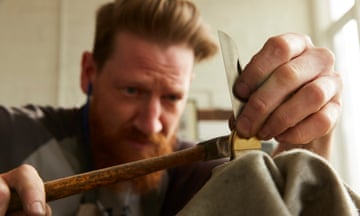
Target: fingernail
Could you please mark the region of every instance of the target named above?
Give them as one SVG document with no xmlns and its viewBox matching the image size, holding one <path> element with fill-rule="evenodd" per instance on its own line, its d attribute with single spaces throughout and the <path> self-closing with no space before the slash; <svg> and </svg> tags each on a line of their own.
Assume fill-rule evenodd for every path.
<svg viewBox="0 0 360 216">
<path fill-rule="evenodd" d="M 237 128 L 239 135 L 247 138 L 250 137 L 250 131 L 251 127 L 250 122 L 248 118 L 244 116 L 240 116 L 237 123 Z"/>
<path fill-rule="evenodd" d="M 235 95 L 239 97 L 241 99 L 247 99 L 249 97 L 250 91 L 249 87 L 244 82 L 240 82 L 236 84 L 235 89 Z"/>
<path fill-rule="evenodd" d="M 37 201 L 34 202 L 29 205 L 29 211 L 34 214 L 39 215 L 44 215 L 46 214 L 44 206 L 42 203 L 43 202 Z"/>
</svg>

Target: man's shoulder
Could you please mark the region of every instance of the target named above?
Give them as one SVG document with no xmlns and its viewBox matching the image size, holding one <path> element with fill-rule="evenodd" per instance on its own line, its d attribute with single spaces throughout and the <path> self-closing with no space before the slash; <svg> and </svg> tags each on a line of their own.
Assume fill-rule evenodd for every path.
<svg viewBox="0 0 360 216">
<path fill-rule="evenodd" d="M 0 156 L 1 160 L 0 166 L 0 170 L 6 170 L 15 166 L 17 166 L 30 156 L 38 152 L 42 147 L 46 146 L 50 143 L 67 143 L 62 141 L 68 138 L 77 140 L 82 135 L 81 120 L 81 114 L 80 109 L 72 109 L 58 108 L 47 106 L 26 105 L 22 107 L 10 107 L 0 106 Z"/>
<path fill-rule="evenodd" d="M 10 116 L 15 117 L 21 117 L 33 119 L 40 119 L 49 116 L 69 115 L 73 115 L 77 113 L 82 108 L 66 108 L 50 106 L 43 106 L 31 104 L 26 104 L 28 105 L 14 107 L 16 106 L 6 106 L 0 105 L 0 117 Z"/>
<path fill-rule="evenodd" d="M 70 129 L 76 129 L 75 125 L 81 125 L 82 117 L 81 113 L 82 108 L 75 107 L 73 108 L 66 108 L 50 106 L 39 106 L 37 105 L 29 104 L 24 106 L 18 107 L 10 107 L 0 106 L 0 119 L 2 123 L 0 127 L 8 127 L 15 128 L 19 132 L 22 130 L 46 129 L 47 130 L 54 135 L 59 136 L 64 136 L 64 132 Z M 78 132 L 80 131 L 74 130 Z"/>
</svg>

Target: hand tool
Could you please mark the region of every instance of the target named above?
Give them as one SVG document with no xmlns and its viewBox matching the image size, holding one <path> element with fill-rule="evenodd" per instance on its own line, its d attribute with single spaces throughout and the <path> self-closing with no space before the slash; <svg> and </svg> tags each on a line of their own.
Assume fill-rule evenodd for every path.
<svg viewBox="0 0 360 216">
<path fill-rule="evenodd" d="M 244 103 L 234 97 L 232 89 L 237 76 L 241 74 L 242 70 L 240 65 L 236 43 L 229 35 L 224 32 L 219 30 L 218 33 L 221 48 L 228 84 L 234 117 L 236 118 L 243 107 Z M 230 147 L 231 151 L 231 160 L 235 158 L 239 154 L 243 153 L 244 150 L 261 149 L 261 145 L 260 141 L 253 137 L 249 139 L 244 139 L 239 137 L 235 129 L 234 128 L 230 136 L 230 143 L 233 147 Z"/>
<path fill-rule="evenodd" d="M 45 182 L 44 184 L 47 202 L 84 192 L 103 186 L 110 185 L 122 181 L 131 179 L 157 171 L 176 167 L 192 163 L 192 162 L 218 159 L 230 156 L 229 136 L 223 136 L 201 142 L 193 147 L 165 155 L 127 163 L 114 166 L 67 177 Z M 11 198 L 7 214 L 22 209 L 21 201 L 17 193 L 14 190 L 11 195 Z"/>
</svg>

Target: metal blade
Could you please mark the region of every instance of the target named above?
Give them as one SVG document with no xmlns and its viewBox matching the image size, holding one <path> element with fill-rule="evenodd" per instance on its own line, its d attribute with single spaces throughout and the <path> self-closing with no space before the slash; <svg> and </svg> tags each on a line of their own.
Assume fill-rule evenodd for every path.
<svg viewBox="0 0 360 216">
<path fill-rule="evenodd" d="M 232 105 L 233 112 L 235 117 L 238 115 L 243 105 L 243 103 L 242 103 L 234 97 L 232 89 L 237 76 L 241 71 L 236 43 L 235 42 L 229 35 L 224 32 L 220 31 L 218 31 L 219 40 L 225 68 L 228 84 L 229 91 Z"/>
<path fill-rule="evenodd" d="M 241 102 L 235 98 L 232 91 L 234 83 L 237 77 L 242 71 L 240 66 L 237 48 L 235 41 L 227 34 L 219 30 L 218 33 L 222 54 L 226 73 L 232 106 L 235 119 L 245 104 Z M 232 160 L 241 154 L 246 150 L 261 149 L 261 145 L 260 141 L 255 138 L 246 139 L 240 138 L 234 128 L 230 137 L 231 150 L 232 150 L 230 159 Z"/>
<path fill-rule="evenodd" d="M 201 142 L 197 145 L 201 145 L 205 146 L 206 151 L 204 152 L 206 153 L 205 156 L 204 160 L 211 160 L 218 159 L 231 156 L 231 149 L 230 138 L 227 134 L 226 136 L 217 137 L 206 141 Z"/>
</svg>

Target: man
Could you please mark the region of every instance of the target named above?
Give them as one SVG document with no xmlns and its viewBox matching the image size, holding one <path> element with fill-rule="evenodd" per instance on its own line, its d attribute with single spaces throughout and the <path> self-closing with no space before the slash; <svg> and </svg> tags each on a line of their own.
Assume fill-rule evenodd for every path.
<svg viewBox="0 0 360 216">
<path fill-rule="evenodd" d="M 56 109 L 49 107 L 29 106 L 17 109 L 1 107 L 0 112 L 0 168 L 3 172 L 0 176 L 0 216 L 6 213 L 11 188 L 16 190 L 22 200 L 25 213 L 29 215 L 45 215 L 51 212 L 45 201 L 43 181 L 122 163 L 165 154 L 191 146 L 176 139 L 176 130 L 187 99 L 194 64 L 214 55 L 218 49 L 193 3 L 186 0 L 120 0 L 103 5 L 98 11 L 93 52 L 84 52 L 81 64 L 81 88 L 89 97 L 89 102 L 79 109 Z M 239 99 L 247 100 L 247 104 L 232 125 L 242 137 L 256 136 L 261 139 L 276 138 L 280 143 L 276 153 L 301 145 L 327 158 L 329 154 L 332 131 L 341 107 L 339 99 L 342 84 L 338 74 L 333 71 L 333 56 L 328 50 L 314 47 L 308 37 L 297 34 L 284 34 L 268 40 L 263 47 L 252 59 L 234 85 L 234 93 Z M 173 215 L 182 208 L 210 176 L 211 169 L 221 162 L 206 162 L 155 173 L 150 175 L 51 203 L 53 213 L 61 215 L 86 214 L 90 207 L 96 206 L 95 211 L 116 215 Z"/>
</svg>

